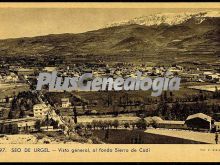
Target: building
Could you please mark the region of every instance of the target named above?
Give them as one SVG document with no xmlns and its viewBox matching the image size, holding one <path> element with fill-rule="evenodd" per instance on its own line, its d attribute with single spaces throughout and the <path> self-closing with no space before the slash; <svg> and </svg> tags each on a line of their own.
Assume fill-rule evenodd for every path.
<svg viewBox="0 0 220 165">
<path fill-rule="evenodd" d="M 30 75 L 34 74 L 35 70 L 30 68 L 19 68 L 17 71 L 18 75 Z"/>
<path fill-rule="evenodd" d="M 23 133 L 32 132 L 36 131 L 36 118 L 22 118 L 20 119 L 14 119 L 0 120 L 0 133 L 12 134 Z"/>
<path fill-rule="evenodd" d="M 108 121 L 115 122 L 113 121 L 117 120 L 121 126 L 122 125 L 125 123 L 129 123 L 130 124 L 139 120 L 141 118 L 134 116 L 120 116 L 112 118 L 108 116 L 104 117 L 97 117 L 93 118 L 95 117 L 81 116 L 79 117 L 77 117 L 77 123 L 83 123 L 81 124 L 92 123 L 95 119 L 95 121 L 110 122 Z"/>
<path fill-rule="evenodd" d="M 215 82 L 219 82 L 220 80 L 220 74 L 209 74 L 211 75 L 207 75 L 206 78 L 209 80 L 211 80 Z"/>
<path fill-rule="evenodd" d="M 211 130 L 212 126 L 211 120 L 213 119 L 209 116 L 202 113 L 198 113 L 196 114 L 195 114 L 188 116 L 185 122 L 185 124 L 186 124 L 188 128 L 200 130 Z"/>
<path fill-rule="evenodd" d="M 149 125 L 153 126 L 157 125 L 155 124 L 161 121 L 163 121 L 163 119 L 161 119 L 161 118 L 157 116 L 152 116 L 154 117 L 146 117 L 144 118 Z"/>
<path fill-rule="evenodd" d="M 11 74 L 4 77 L 4 82 L 7 83 L 11 82 L 15 82 L 19 81 L 19 79 L 17 75 L 13 73 L 9 73 Z"/>
<path fill-rule="evenodd" d="M 214 130 L 215 132 L 219 132 L 220 130 L 220 122 L 214 122 Z"/>
<path fill-rule="evenodd" d="M 23 120 L 25 121 L 21 121 L 17 123 L 18 131 L 19 133 L 24 132 L 34 132 L 36 130 L 35 125 L 36 125 L 36 121 L 34 120 Z"/>
<path fill-rule="evenodd" d="M 63 109 L 64 108 L 69 108 L 67 107 L 71 106 L 71 104 L 69 100 L 69 98 L 62 98 L 61 101 Z"/>
<path fill-rule="evenodd" d="M 185 125 L 185 121 L 179 121 L 165 120 L 161 120 L 163 121 L 158 121 L 156 125 L 158 128 L 162 128 L 173 129 L 187 129 L 187 126 Z"/>
<path fill-rule="evenodd" d="M 44 118 L 48 113 L 50 109 L 46 104 L 42 103 L 43 104 L 37 104 L 33 106 L 34 117 L 39 118 Z"/>
<path fill-rule="evenodd" d="M 43 71 L 50 72 L 56 71 L 57 69 L 57 67 L 44 67 Z"/>
<path fill-rule="evenodd" d="M 53 131 L 54 130 L 53 126 L 41 126 L 40 129 L 42 131 Z"/>
</svg>

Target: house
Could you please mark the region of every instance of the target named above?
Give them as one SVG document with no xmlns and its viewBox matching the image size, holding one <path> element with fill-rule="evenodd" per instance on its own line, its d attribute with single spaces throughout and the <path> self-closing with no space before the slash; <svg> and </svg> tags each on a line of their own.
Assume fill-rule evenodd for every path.
<svg viewBox="0 0 220 165">
<path fill-rule="evenodd" d="M 35 125 L 36 125 L 36 121 L 34 120 L 23 120 L 25 121 L 21 121 L 17 123 L 18 129 L 19 134 L 21 132 L 34 132 L 36 130 Z"/>
<path fill-rule="evenodd" d="M 185 121 L 179 121 L 165 120 L 161 120 L 163 121 L 158 121 L 156 125 L 158 128 L 162 128 L 173 129 L 185 129 L 188 127 L 185 125 Z"/>
<path fill-rule="evenodd" d="M 188 81 L 199 81 L 200 77 L 201 78 L 200 74 L 196 73 L 181 73 L 181 77 L 182 79 L 186 79 Z"/>
<path fill-rule="evenodd" d="M 53 129 L 53 126 L 41 126 L 40 129 L 42 131 L 53 131 L 54 127 Z"/>
<path fill-rule="evenodd" d="M 174 73 L 178 73 L 182 72 L 182 70 L 178 68 L 174 67 L 171 67 L 167 70 L 170 72 Z"/>
<path fill-rule="evenodd" d="M 0 120 L 0 133 L 12 134 L 23 133 L 32 132 L 36 131 L 36 120 L 37 122 L 36 118 L 22 118 L 20 119 L 14 119 Z"/>
<path fill-rule="evenodd" d="M 30 68 L 19 68 L 17 71 L 18 75 L 30 75 L 34 74 L 35 70 Z"/>
<path fill-rule="evenodd" d="M 33 107 L 34 117 L 39 118 L 44 118 L 48 113 L 50 109 L 46 104 L 42 103 L 43 104 L 35 104 Z"/>
<path fill-rule="evenodd" d="M 88 109 L 87 105 L 76 105 L 75 107 L 77 112 L 82 112 L 83 113 L 88 110 Z"/>
<path fill-rule="evenodd" d="M 11 74 L 4 77 L 4 82 L 8 83 L 9 82 L 17 82 L 19 79 L 17 75 L 13 73 L 9 73 Z"/>
<path fill-rule="evenodd" d="M 185 124 L 186 124 L 188 128 L 202 130 L 211 130 L 211 122 L 212 118 L 209 116 L 202 113 L 198 113 L 196 114 L 195 114 L 188 116 L 185 122 Z"/>
<path fill-rule="evenodd" d="M 6 103 L 6 98 L 0 98 L 0 103 Z"/>
<path fill-rule="evenodd" d="M 50 72 L 56 71 L 57 69 L 57 67 L 44 67 L 43 71 Z"/>
<path fill-rule="evenodd" d="M 210 80 L 217 82 L 220 81 L 220 75 L 216 73 L 217 74 L 211 74 L 206 76 L 207 79 Z"/>
<path fill-rule="evenodd" d="M 69 98 L 63 98 L 62 97 L 61 102 L 63 108 L 69 108 L 67 107 L 71 106 L 71 101 L 70 103 Z"/>
<path fill-rule="evenodd" d="M 214 122 L 214 130 L 215 132 L 219 132 L 220 130 L 220 122 Z"/>
<path fill-rule="evenodd" d="M 161 118 L 157 116 L 152 116 L 154 117 L 146 117 L 144 118 L 148 124 L 152 125 L 157 123 L 161 121 L 163 121 L 163 119 L 161 119 Z"/>
</svg>

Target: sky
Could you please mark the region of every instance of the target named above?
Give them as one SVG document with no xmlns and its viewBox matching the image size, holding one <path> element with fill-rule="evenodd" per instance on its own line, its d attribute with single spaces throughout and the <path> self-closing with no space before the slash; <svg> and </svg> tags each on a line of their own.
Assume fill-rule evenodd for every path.
<svg viewBox="0 0 220 165">
<path fill-rule="evenodd" d="M 205 9 L 179 9 L 165 9 L 137 8 L 133 9 L 129 8 L 91 8 L 0 8 L 0 39 L 38 36 L 50 34 L 73 33 L 80 33 L 88 31 L 93 30 L 99 29 L 110 23 L 127 20 L 137 17 L 153 14 L 160 13 L 170 13 L 202 11 Z"/>
</svg>

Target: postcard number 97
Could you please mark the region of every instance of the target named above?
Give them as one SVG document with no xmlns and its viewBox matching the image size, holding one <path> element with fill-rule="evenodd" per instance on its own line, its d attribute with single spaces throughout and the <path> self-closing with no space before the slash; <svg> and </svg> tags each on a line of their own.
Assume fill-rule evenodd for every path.
<svg viewBox="0 0 220 165">
<path fill-rule="evenodd" d="M 5 152 L 5 148 L 0 148 L 0 152 Z"/>
</svg>

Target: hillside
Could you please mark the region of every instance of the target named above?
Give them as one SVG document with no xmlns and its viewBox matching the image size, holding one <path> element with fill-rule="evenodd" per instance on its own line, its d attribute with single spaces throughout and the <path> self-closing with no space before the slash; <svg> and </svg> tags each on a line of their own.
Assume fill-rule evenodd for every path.
<svg viewBox="0 0 220 165">
<path fill-rule="evenodd" d="M 168 24 L 166 21 L 149 25 L 145 23 L 137 24 L 138 21 L 131 21 L 126 24 L 124 23 L 93 31 L 76 34 L 54 34 L 29 38 L 23 38 L 0 40 L 0 57 L 33 57 L 37 59 L 40 57 L 62 57 L 66 61 L 85 60 L 96 61 L 100 60 L 107 61 L 133 61 L 134 59 L 138 62 L 149 61 L 159 62 L 162 60 L 165 62 L 174 62 L 175 60 L 182 61 L 190 61 L 195 60 L 203 62 L 213 62 L 219 60 L 219 51 L 220 17 L 199 17 L 200 21 L 198 23 L 198 18 L 193 15 L 187 16 L 187 19 Z"/>
</svg>

